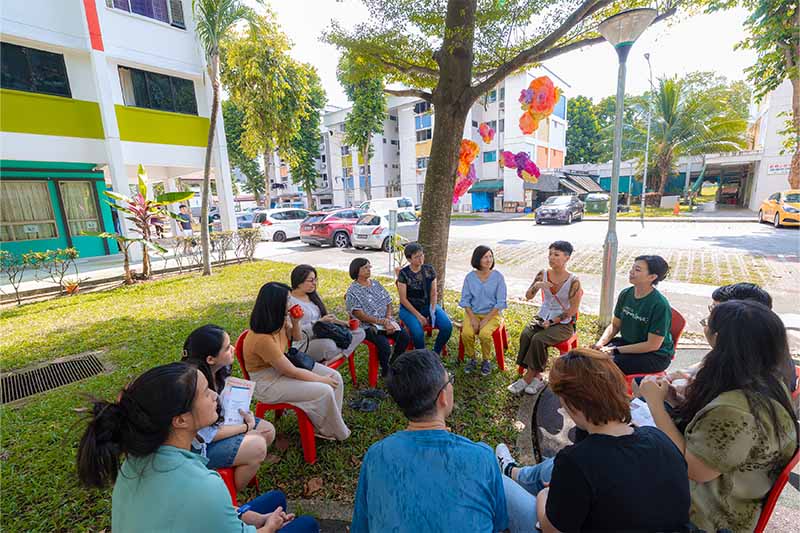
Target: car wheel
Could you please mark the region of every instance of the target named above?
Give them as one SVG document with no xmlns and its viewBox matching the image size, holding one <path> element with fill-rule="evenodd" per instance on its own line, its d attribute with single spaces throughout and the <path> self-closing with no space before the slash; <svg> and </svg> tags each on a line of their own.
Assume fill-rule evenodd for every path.
<svg viewBox="0 0 800 533">
<path fill-rule="evenodd" d="M 286 235 L 283 231 L 278 231 L 273 234 L 273 236 L 272 240 L 276 242 L 282 242 L 286 241 Z"/>
<path fill-rule="evenodd" d="M 350 240 L 348 234 L 345 232 L 341 231 L 334 234 L 333 239 L 333 243 L 335 247 L 340 248 L 346 248 L 350 246 Z"/>
<path fill-rule="evenodd" d="M 780 218 L 780 214 L 778 213 L 776 213 L 774 219 L 774 227 L 776 228 L 780 228 L 781 226 Z"/>
<path fill-rule="evenodd" d="M 571 212 L 569 214 L 568 212 L 566 223 L 568 225 L 572 224 L 573 220 L 573 216 Z"/>
<path fill-rule="evenodd" d="M 390 239 L 390 237 L 386 237 L 383 242 L 381 246 L 381 250 L 385 252 L 390 252 L 391 248 Z"/>
<path fill-rule="evenodd" d="M 758 223 L 760 224 L 764 223 L 764 215 L 763 210 L 759 210 L 758 215 Z"/>
</svg>

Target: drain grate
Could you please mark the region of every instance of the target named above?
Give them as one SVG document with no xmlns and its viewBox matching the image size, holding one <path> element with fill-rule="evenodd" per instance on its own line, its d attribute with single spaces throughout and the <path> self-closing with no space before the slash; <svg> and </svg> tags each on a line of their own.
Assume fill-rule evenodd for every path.
<svg viewBox="0 0 800 533">
<path fill-rule="evenodd" d="M 10 373 L 2 376 L 0 380 L 0 392 L 3 404 L 15 401 L 97 375 L 105 371 L 102 363 L 95 355 L 86 355 L 64 360 L 59 360 L 37 368 Z"/>
</svg>

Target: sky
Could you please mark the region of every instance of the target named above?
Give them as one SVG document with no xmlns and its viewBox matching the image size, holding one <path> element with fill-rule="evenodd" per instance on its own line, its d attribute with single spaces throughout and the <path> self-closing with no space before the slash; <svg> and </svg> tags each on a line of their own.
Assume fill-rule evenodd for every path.
<svg viewBox="0 0 800 533">
<path fill-rule="evenodd" d="M 739 9 L 728 12 L 697 16 L 670 24 L 663 22 L 648 29 L 632 48 L 627 64 L 626 93 L 639 95 L 649 87 L 648 70 L 644 55 L 649 52 L 654 78 L 679 75 L 699 70 L 713 70 L 731 80 L 744 79 L 743 70 L 755 62 L 755 53 L 744 50 L 734 51 L 734 45 L 745 37 L 743 24 L 748 12 Z M 339 55 L 335 48 L 320 41 L 319 37 L 334 18 L 348 28 L 368 19 L 368 13 L 359 0 L 267 0 L 284 31 L 294 44 L 291 54 L 295 59 L 312 64 L 317 68 L 328 97 L 328 103 L 339 106 L 348 106 L 347 99 L 336 78 L 336 67 Z M 564 88 L 568 98 L 583 94 L 596 101 L 616 92 L 617 58 L 610 44 L 603 43 L 555 58 L 544 64 L 570 85 Z"/>
</svg>

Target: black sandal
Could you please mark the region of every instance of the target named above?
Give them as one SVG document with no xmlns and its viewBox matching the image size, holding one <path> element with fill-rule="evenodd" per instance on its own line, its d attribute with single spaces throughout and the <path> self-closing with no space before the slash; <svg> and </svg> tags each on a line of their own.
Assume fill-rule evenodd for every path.
<svg viewBox="0 0 800 533">
<path fill-rule="evenodd" d="M 374 400 L 366 398 L 361 398 L 363 399 L 353 400 L 348 403 L 348 406 L 354 410 L 361 412 L 368 413 L 376 411 L 378 408 L 378 402 Z"/>
</svg>

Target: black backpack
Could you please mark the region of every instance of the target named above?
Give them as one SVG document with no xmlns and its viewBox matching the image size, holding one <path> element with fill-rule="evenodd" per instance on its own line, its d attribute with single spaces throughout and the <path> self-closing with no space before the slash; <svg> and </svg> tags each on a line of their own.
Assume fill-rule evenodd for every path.
<svg viewBox="0 0 800 533">
<path fill-rule="evenodd" d="M 313 324 L 312 329 L 313 333 L 316 338 L 325 338 L 333 340 L 336 345 L 339 349 L 346 349 L 352 343 L 352 334 L 348 329 L 341 325 L 329 322 L 325 322 L 318 320 Z"/>
</svg>

